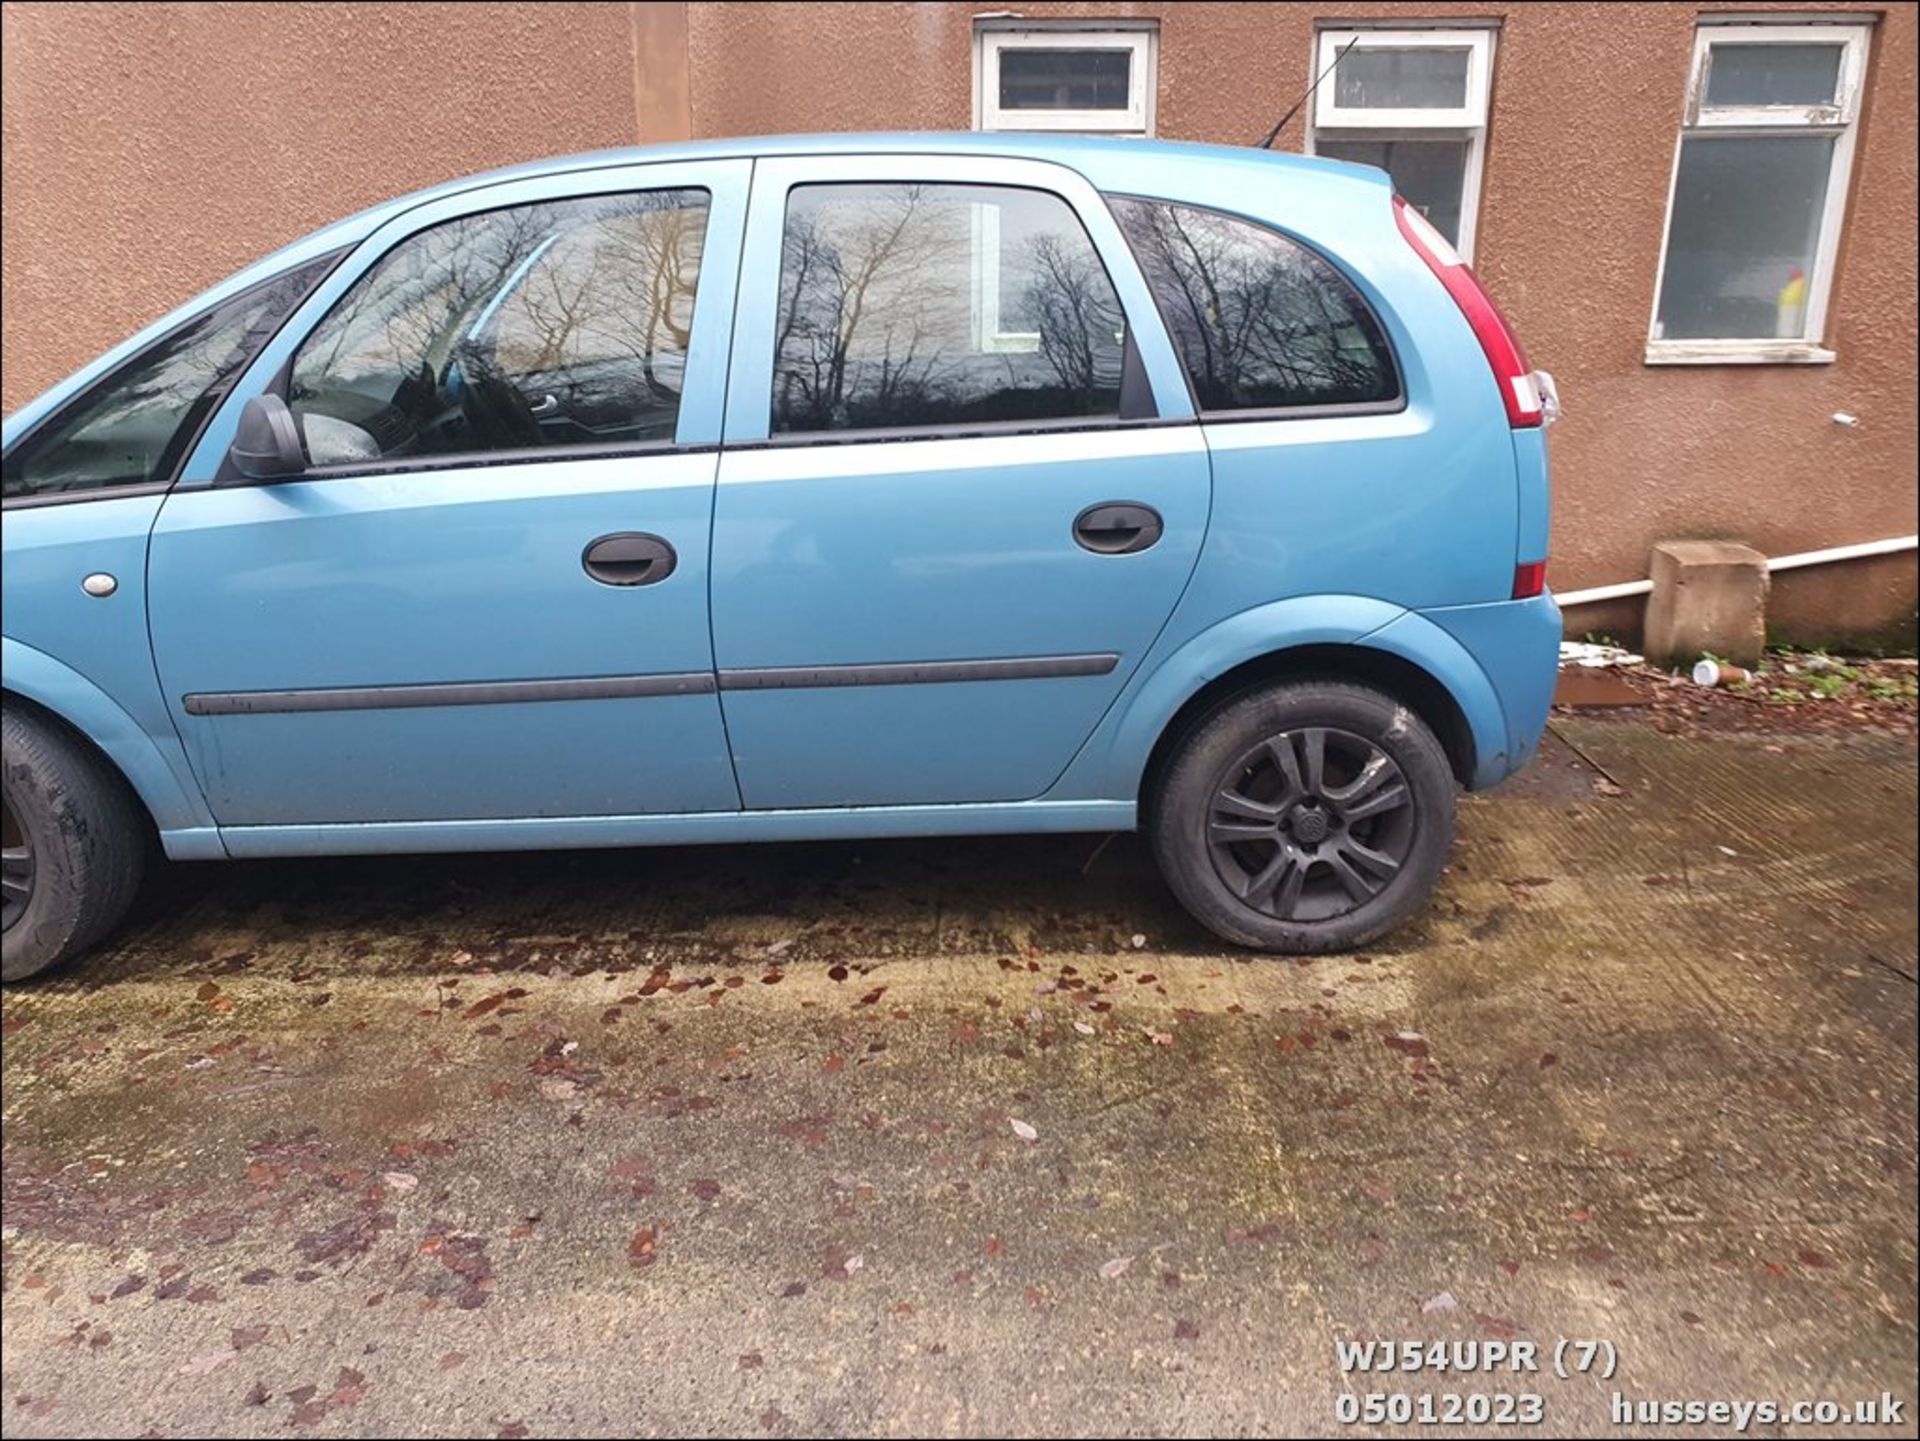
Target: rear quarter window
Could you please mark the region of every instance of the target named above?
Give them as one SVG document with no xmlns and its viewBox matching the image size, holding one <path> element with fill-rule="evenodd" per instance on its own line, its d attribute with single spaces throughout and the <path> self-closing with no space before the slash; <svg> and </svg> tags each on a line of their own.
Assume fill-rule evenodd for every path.
<svg viewBox="0 0 1920 1441">
<path fill-rule="evenodd" d="M 1329 407 L 1393 409 L 1403 401 L 1400 373 L 1380 320 L 1352 283 L 1321 254 L 1267 227 L 1205 208 L 1137 198 L 1109 197 L 1110 206 L 1144 273 L 1185 369 L 1202 413 Z"/>
</svg>

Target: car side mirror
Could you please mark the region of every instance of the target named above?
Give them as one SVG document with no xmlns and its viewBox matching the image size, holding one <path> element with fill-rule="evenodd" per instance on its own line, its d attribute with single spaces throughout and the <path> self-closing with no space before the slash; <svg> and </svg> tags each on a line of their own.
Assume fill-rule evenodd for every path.
<svg viewBox="0 0 1920 1441">
<path fill-rule="evenodd" d="M 234 469 L 248 480 L 267 481 L 286 479 L 304 473 L 309 466 L 297 423 L 286 401 L 277 394 L 265 393 L 253 397 L 246 402 L 240 415 L 229 454 Z"/>
</svg>

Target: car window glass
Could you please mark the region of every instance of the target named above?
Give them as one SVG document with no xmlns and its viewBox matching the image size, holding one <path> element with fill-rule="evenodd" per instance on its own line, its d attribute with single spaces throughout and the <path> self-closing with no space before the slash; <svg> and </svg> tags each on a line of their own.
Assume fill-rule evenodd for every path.
<svg viewBox="0 0 1920 1441">
<path fill-rule="evenodd" d="M 1350 282 L 1322 256 L 1270 229 L 1207 209 L 1117 197 L 1111 206 L 1141 265 L 1184 364 L 1201 411 L 1384 403 L 1397 400 L 1401 387 L 1392 352 L 1378 319 Z"/>
<path fill-rule="evenodd" d="M 678 417 L 707 212 L 706 191 L 674 190 L 573 199 L 493 211 L 448 222 L 403 240 L 377 262 L 302 344 L 291 365 L 288 396 L 314 466 L 555 446 L 671 441 Z"/>
<path fill-rule="evenodd" d="M 338 258 L 332 255 L 261 283 L 210 308 L 161 337 L 56 412 L 9 451 L 0 470 L 5 498 L 94 491 L 170 481 L 200 428 L 245 365 Z"/>
<path fill-rule="evenodd" d="M 1035 190 L 970 185 L 848 184 L 795 187 L 790 195 L 785 224 L 773 376 L 772 430 L 781 433 L 905 427 L 935 427 L 1117 416 L 1126 341 L 1124 313 L 1096 250 L 1070 206 L 1058 196 Z"/>
</svg>

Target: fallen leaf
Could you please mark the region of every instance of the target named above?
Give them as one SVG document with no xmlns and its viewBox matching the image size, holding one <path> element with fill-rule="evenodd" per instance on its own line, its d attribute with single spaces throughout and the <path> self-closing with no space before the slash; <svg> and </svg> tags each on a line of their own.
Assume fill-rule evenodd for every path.
<svg viewBox="0 0 1920 1441">
<path fill-rule="evenodd" d="M 1384 1038 L 1385 1044 L 1391 1049 L 1408 1056 L 1418 1059 L 1427 1057 L 1430 1053 L 1429 1045 L 1424 1035 L 1416 1031 L 1402 1030 Z"/>
<path fill-rule="evenodd" d="M 634 1234 L 629 1243 L 628 1252 L 630 1264 L 637 1268 L 651 1265 L 656 1258 L 657 1237 L 653 1226 L 641 1226 Z"/>
</svg>

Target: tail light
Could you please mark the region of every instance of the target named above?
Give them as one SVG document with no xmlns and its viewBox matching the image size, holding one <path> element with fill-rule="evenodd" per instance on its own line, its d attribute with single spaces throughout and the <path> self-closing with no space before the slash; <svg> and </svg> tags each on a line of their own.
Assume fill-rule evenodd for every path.
<svg viewBox="0 0 1920 1441">
<path fill-rule="evenodd" d="M 1497 380 L 1510 424 L 1515 427 L 1541 426 L 1545 408 L 1539 384 L 1526 361 L 1516 337 L 1480 283 L 1447 240 L 1417 211 L 1396 194 L 1393 199 L 1396 220 L 1401 233 L 1442 283 L 1467 320 Z"/>
<path fill-rule="evenodd" d="M 1544 592 L 1546 585 L 1547 560 L 1519 563 L 1515 569 L 1511 598 L 1518 600 L 1535 598 Z"/>
</svg>

